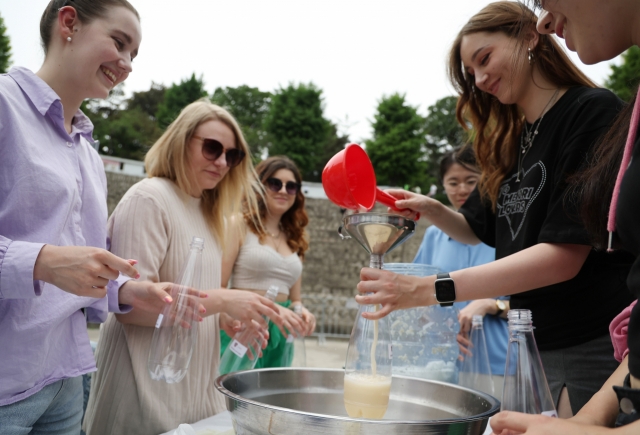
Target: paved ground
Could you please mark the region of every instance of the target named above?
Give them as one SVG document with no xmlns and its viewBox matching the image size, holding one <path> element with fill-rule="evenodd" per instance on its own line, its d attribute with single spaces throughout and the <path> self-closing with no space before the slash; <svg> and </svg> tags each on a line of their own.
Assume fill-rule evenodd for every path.
<svg viewBox="0 0 640 435">
<path fill-rule="evenodd" d="M 325 343 L 320 345 L 317 338 L 313 337 L 305 338 L 305 345 L 307 364 L 308 367 L 330 368 L 343 368 L 344 366 L 348 344 L 348 340 L 326 339 Z M 90 340 L 98 342 L 99 333 L 99 329 L 88 328 Z"/>
</svg>

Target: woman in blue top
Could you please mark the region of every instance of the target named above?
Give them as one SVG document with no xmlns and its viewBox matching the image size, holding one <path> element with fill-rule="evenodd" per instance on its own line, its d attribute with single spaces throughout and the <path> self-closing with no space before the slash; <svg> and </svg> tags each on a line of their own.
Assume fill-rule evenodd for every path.
<svg viewBox="0 0 640 435">
<path fill-rule="evenodd" d="M 508 338 L 507 322 L 505 317 L 509 302 L 508 298 L 494 299 L 489 298 L 472 301 L 458 302 L 454 304 L 460 311 L 459 318 L 461 327 L 459 339 L 469 335 L 473 315 L 482 315 L 484 319 L 484 326 L 492 374 L 502 377 L 504 372 Z M 433 224 L 427 230 L 413 263 L 429 264 L 437 267 L 445 273 L 491 262 L 495 259 L 495 249 L 483 243 L 475 245 L 464 244 L 452 239 Z M 443 185 L 448 199 L 455 210 L 459 209 L 476 186 L 480 175 L 476 163 L 474 153 L 470 147 L 451 151 L 444 155 L 440 163 L 440 180 Z M 495 395 L 500 396 L 502 392 L 502 378 L 494 377 Z"/>
</svg>

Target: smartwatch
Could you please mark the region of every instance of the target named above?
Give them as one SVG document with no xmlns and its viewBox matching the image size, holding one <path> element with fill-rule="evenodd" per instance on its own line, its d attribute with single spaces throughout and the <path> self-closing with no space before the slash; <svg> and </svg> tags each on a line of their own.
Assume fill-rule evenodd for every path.
<svg viewBox="0 0 640 435">
<path fill-rule="evenodd" d="M 456 295 L 454 282 L 448 273 L 441 273 L 437 274 L 437 278 L 435 281 L 435 296 L 438 303 L 443 307 L 450 307 L 456 299 Z"/>
</svg>

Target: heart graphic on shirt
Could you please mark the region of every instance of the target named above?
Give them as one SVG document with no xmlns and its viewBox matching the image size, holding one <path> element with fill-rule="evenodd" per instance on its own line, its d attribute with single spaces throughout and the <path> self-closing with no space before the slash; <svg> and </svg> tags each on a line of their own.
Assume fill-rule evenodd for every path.
<svg viewBox="0 0 640 435">
<path fill-rule="evenodd" d="M 512 242 L 516 238 L 523 226 L 528 210 L 541 191 L 545 184 L 547 177 L 546 166 L 540 161 L 529 168 L 523 175 L 520 183 L 516 184 L 517 190 L 512 193 L 510 184 L 517 174 L 513 174 L 510 178 L 504 181 L 501 186 L 497 204 L 497 218 L 504 217 L 507 221 L 511 230 Z"/>
</svg>

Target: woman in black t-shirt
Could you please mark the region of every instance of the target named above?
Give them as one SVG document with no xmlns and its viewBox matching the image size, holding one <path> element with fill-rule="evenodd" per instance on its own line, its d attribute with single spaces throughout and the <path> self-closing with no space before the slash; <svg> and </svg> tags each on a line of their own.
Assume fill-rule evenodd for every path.
<svg viewBox="0 0 640 435">
<path fill-rule="evenodd" d="M 617 367 L 608 330 L 609 322 L 632 301 L 623 278 L 629 269 L 630 259 L 623 254 L 611 256 L 592 250 L 587 233 L 577 216 L 575 204 L 566 196 L 568 178 L 578 170 L 590 148 L 609 127 L 623 104 L 608 90 L 599 89 L 575 67 L 551 37 L 536 33 L 536 14 L 518 3 L 504 1 L 490 4 L 472 18 L 459 33 L 450 55 L 450 77 L 460 96 L 457 112 L 460 123 L 470 122 L 474 130 L 474 146 L 482 171 L 480 184 L 458 213 L 427 197 L 400 190 L 389 191 L 398 198 L 397 207 L 419 212 L 451 237 L 463 243 L 476 244 L 481 241 L 496 248 L 496 262 L 451 273 L 456 293 L 455 301 L 511 295 L 511 307 L 532 310 L 536 338 L 551 391 L 562 416 L 570 416 L 585 404 Z M 360 292 L 377 294 L 357 297 L 359 303 L 381 303 L 384 307 L 377 313 L 368 313 L 367 318 L 380 318 L 394 309 L 436 304 L 434 277 L 421 278 L 398 276 L 389 272 L 365 268 L 361 273 Z"/>
<path fill-rule="evenodd" d="M 637 96 L 624 111 L 593 154 L 589 168 L 575 180 L 581 195 L 581 216 L 597 246 L 604 248 L 607 244 L 625 248 L 636 257 L 628 275 L 627 282 L 629 289 L 636 298 L 640 296 L 640 141 L 637 131 L 640 120 L 640 102 Z M 495 433 L 578 434 L 585 435 L 610 433 L 601 426 L 626 425 L 615 430 L 615 434 L 639 434 L 640 430 L 640 306 L 636 304 L 629 319 L 627 339 L 629 354 L 600 390 L 572 420 L 563 422 L 538 416 L 529 416 L 516 413 L 500 413 L 492 419 L 492 427 Z M 582 61 L 590 64 L 610 59 L 632 46 L 640 45 L 640 3 L 626 0 L 555 0 L 543 2 L 544 10 L 537 27 L 542 34 L 555 33 L 565 39 L 568 48 L 577 51 Z M 611 232 L 608 238 L 606 229 Z"/>
</svg>

